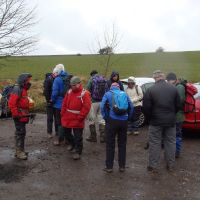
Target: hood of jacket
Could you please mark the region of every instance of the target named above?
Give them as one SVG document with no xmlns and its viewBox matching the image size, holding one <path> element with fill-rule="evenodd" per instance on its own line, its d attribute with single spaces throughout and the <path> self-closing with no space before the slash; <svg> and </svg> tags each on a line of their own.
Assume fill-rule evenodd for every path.
<svg viewBox="0 0 200 200">
<path fill-rule="evenodd" d="M 19 76 L 17 80 L 17 84 L 21 87 L 25 87 L 24 86 L 27 80 L 31 77 L 33 76 L 29 73 L 23 73 L 20 75 Z"/>
<path fill-rule="evenodd" d="M 115 81 L 119 81 L 119 77 L 119 73 L 115 71 L 114 70 L 111 74 L 110 79 L 113 83 L 113 77 L 117 75 L 118 77 L 118 79 Z"/>
</svg>

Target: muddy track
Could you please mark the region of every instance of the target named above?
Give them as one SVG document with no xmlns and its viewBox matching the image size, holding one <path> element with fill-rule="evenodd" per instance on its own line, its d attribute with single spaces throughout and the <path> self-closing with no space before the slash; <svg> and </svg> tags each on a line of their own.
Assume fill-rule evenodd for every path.
<svg viewBox="0 0 200 200">
<path fill-rule="evenodd" d="M 104 166 L 105 154 L 105 144 L 95 143 L 89 143 L 84 140 L 84 147 L 82 159 L 78 161 L 72 160 L 72 155 L 68 152 L 65 145 L 58 147 L 53 146 L 51 140 L 46 137 L 46 124 L 45 115 L 39 114 L 33 124 L 27 126 L 26 150 L 30 153 L 28 161 L 19 161 L 14 158 L 14 126 L 12 120 L 0 120 L 0 200 L 38 200 L 42 199 L 55 200 L 67 199 L 80 200 L 142 200 L 180 200 L 178 199 L 195 200 L 200 199 L 200 175 L 199 171 L 200 161 L 200 135 L 188 133 L 184 139 L 184 152 L 181 158 L 176 161 L 176 170 L 174 174 L 169 174 L 165 168 L 163 152 L 161 156 L 161 166 L 159 175 L 152 175 L 146 172 L 148 151 L 143 150 L 147 139 L 147 127 L 142 128 L 140 136 L 128 136 L 127 153 L 127 167 L 125 173 L 119 173 L 117 165 L 117 153 L 113 173 L 109 174 L 105 174 L 102 170 Z M 88 133 L 88 129 L 85 129 L 84 138 Z"/>
</svg>

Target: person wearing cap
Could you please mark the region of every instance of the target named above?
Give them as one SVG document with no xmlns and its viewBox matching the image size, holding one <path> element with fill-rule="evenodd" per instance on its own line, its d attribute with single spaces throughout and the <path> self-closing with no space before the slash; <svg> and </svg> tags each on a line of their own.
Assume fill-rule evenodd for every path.
<svg viewBox="0 0 200 200">
<path fill-rule="evenodd" d="M 24 73 L 20 75 L 19 75 L 16 86 L 15 84 L 10 95 L 10 97 L 8 101 L 8 105 L 11 111 L 12 117 L 14 121 L 16 131 L 15 132 L 15 157 L 22 160 L 26 160 L 28 158 L 28 154 L 24 151 L 25 146 L 26 126 L 26 125 L 29 121 L 29 116 L 28 118 L 29 112 L 29 102 L 28 91 L 31 87 L 31 83 L 30 83 L 32 75 L 28 73 Z"/>
<path fill-rule="evenodd" d="M 105 166 L 104 170 L 109 173 L 113 171 L 113 166 L 115 150 L 115 138 L 117 134 L 118 140 L 118 159 L 119 169 L 120 173 L 125 171 L 126 159 L 126 153 L 127 131 L 127 124 L 129 116 L 131 116 L 133 112 L 133 105 L 130 99 L 127 94 L 123 91 L 120 90 L 120 86 L 118 83 L 114 82 L 111 86 L 110 90 L 104 94 L 102 101 L 100 106 L 102 115 L 104 119 L 106 122 L 106 157 Z M 123 114 L 121 113 L 120 115 L 115 112 L 114 105 L 114 95 L 117 94 L 121 94 L 117 97 L 123 97 L 123 101 L 126 101 L 128 108 Z"/>
<path fill-rule="evenodd" d="M 64 81 L 63 81 L 68 75 L 66 71 L 65 73 L 64 65 L 62 64 L 57 64 L 53 70 L 53 73 L 55 77 L 52 88 L 51 101 L 53 106 L 53 110 L 55 118 L 55 123 L 58 128 L 58 132 L 56 132 L 56 140 L 54 141 L 54 145 L 60 145 L 60 144 L 63 140 L 63 133 L 61 123 L 61 118 L 60 114 L 62 103 L 64 98 L 63 94 L 64 90 Z"/>
<path fill-rule="evenodd" d="M 133 77 L 129 77 L 128 80 L 128 86 L 125 91 L 128 95 L 130 97 L 132 104 L 133 102 L 134 108 L 134 113 L 130 120 L 128 124 L 128 130 L 127 134 L 132 134 L 137 135 L 139 134 L 139 130 L 138 123 L 139 117 L 141 113 L 141 108 L 142 104 L 143 94 L 142 90 L 140 86 L 136 85 L 135 78 Z"/>
<path fill-rule="evenodd" d="M 91 77 L 90 78 L 86 86 L 86 88 L 91 94 L 92 104 L 90 112 L 88 116 L 88 121 L 89 125 L 90 135 L 85 139 L 89 142 L 97 142 L 97 135 L 95 122 L 97 122 L 99 127 L 100 137 L 100 142 L 103 143 L 105 142 L 105 122 L 102 117 L 101 115 L 100 108 L 100 103 L 104 94 L 105 90 L 105 84 L 100 83 L 94 80 L 97 78 L 102 77 L 103 83 L 106 83 L 106 81 L 101 75 L 100 76 L 96 70 L 92 70 L 90 74 Z M 104 87 L 102 88 L 98 88 L 98 91 L 102 91 L 102 89 L 103 89 L 103 92 L 101 98 L 97 99 L 95 98 L 95 94 L 93 93 L 96 93 L 94 84 L 101 84 L 101 87 Z"/>
<path fill-rule="evenodd" d="M 65 95 L 61 110 L 61 120 L 62 126 L 64 129 L 65 134 L 69 142 L 68 150 L 72 152 L 73 154 L 73 159 L 76 160 L 80 159 L 82 153 L 83 145 L 83 132 L 85 121 L 86 118 L 90 110 L 91 106 L 91 99 L 89 91 L 83 89 L 80 78 L 76 76 L 73 76 L 70 81 L 71 88 Z M 72 131 L 73 129 L 73 133 L 72 135 Z"/>
<path fill-rule="evenodd" d="M 168 171 L 173 171 L 175 166 L 175 159 L 176 137 L 176 129 L 175 125 L 176 119 L 176 114 L 179 109 L 180 103 L 180 97 L 177 90 L 174 86 L 169 84 L 165 81 L 165 77 L 164 73 L 157 69 L 153 74 L 153 78 L 155 79 L 155 84 L 146 91 L 144 95 L 143 104 L 143 110 L 145 115 L 149 121 L 149 128 L 148 132 L 149 138 L 149 161 L 148 165 L 147 170 L 151 172 L 158 172 L 159 165 L 160 159 L 161 143 L 163 138 L 164 145 L 165 157 Z"/>
<path fill-rule="evenodd" d="M 171 72 L 166 77 L 167 81 L 171 84 L 175 86 L 176 86 L 177 89 L 180 97 L 180 105 L 181 105 L 179 110 L 176 115 L 176 155 L 175 153 L 176 158 L 178 158 L 182 149 L 182 125 L 184 121 L 184 105 L 186 96 L 185 93 L 185 88 L 177 79 L 177 78 L 176 74 Z"/>
</svg>

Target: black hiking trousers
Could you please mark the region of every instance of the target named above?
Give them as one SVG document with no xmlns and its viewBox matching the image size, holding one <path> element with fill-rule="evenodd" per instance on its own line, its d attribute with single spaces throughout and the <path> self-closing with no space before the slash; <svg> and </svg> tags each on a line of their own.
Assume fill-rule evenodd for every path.
<svg viewBox="0 0 200 200">
<path fill-rule="evenodd" d="M 106 122 L 106 158 L 105 165 L 106 163 L 106 168 L 111 169 L 113 168 L 113 164 L 115 152 L 115 140 L 117 134 L 118 150 L 118 160 L 119 168 L 125 168 L 126 160 L 126 152 L 127 134 L 127 120 L 117 120 L 109 118 Z"/>
<path fill-rule="evenodd" d="M 52 134 L 53 130 L 53 123 L 54 121 L 55 132 L 57 136 L 58 130 L 58 126 L 55 121 L 56 115 L 54 111 L 53 106 L 48 103 L 47 104 L 46 108 L 47 116 L 47 132 L 48 134 Z"/>
<path fill-rule="evenodd" d="M 83 146 L 83 128 L 63 128 L 64 130 L 65 137 L 66 137 L 70 145 L 73 145 L 71 146 L 75 149 L 76 153 L 80 154 L 80 155 L 82 154 Z M 72 132 L 73 130 L 73 134 Z"/>
</svg>

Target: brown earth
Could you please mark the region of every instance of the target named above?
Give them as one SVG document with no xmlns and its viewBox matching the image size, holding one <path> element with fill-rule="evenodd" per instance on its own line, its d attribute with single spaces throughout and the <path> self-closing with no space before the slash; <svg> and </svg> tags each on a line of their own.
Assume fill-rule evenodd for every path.
<svg viewBox="0 0 200 200">
<path fill-rule="evenodd" d="M 148 152 L 144 148 L 147 138 L 147 127 L 142 128 L 140 136 L 128 136 L 127 155 L 127 167 L 125 173 L 119 173 L 116 159 L 115 164 L 114 172 L 108 175 L 103 171 L 105 156 L 105 144 L 95 143 L 89 143 L 84 140 L 84 150 L 81 160 L 77 161 L 72 160 L 71 155 L 67 150 L 65 145 L 58 147 L 52 145 L 53 140 L 46 137 L 46 120 L 45 115 L 39 114 L 33 124 L 27 124 L 26 150 L 30 153 L 28 161 L 19 161 L 14 158 L 14 126 L 12 120 L 0 120 L 0 200 L 59 200 L 63 199 L 74 200 L 147 200 L 180 200 L 184 199 L 189 200 L 195 200 L 200 199 L 200 172 L 199 168 L 200 164 L 200 133 L 188 133 L 184 138 L 184 151 L 181 158 L 177 159 L 175 173 L 171 174 L 165 169 L 165 164 L 162 151 L 160 174 L 156 175 L 149 174 L 146 169 Z M 84 137 L 88 134 L 88 129 L 85 130 Z"/>
</svg>

